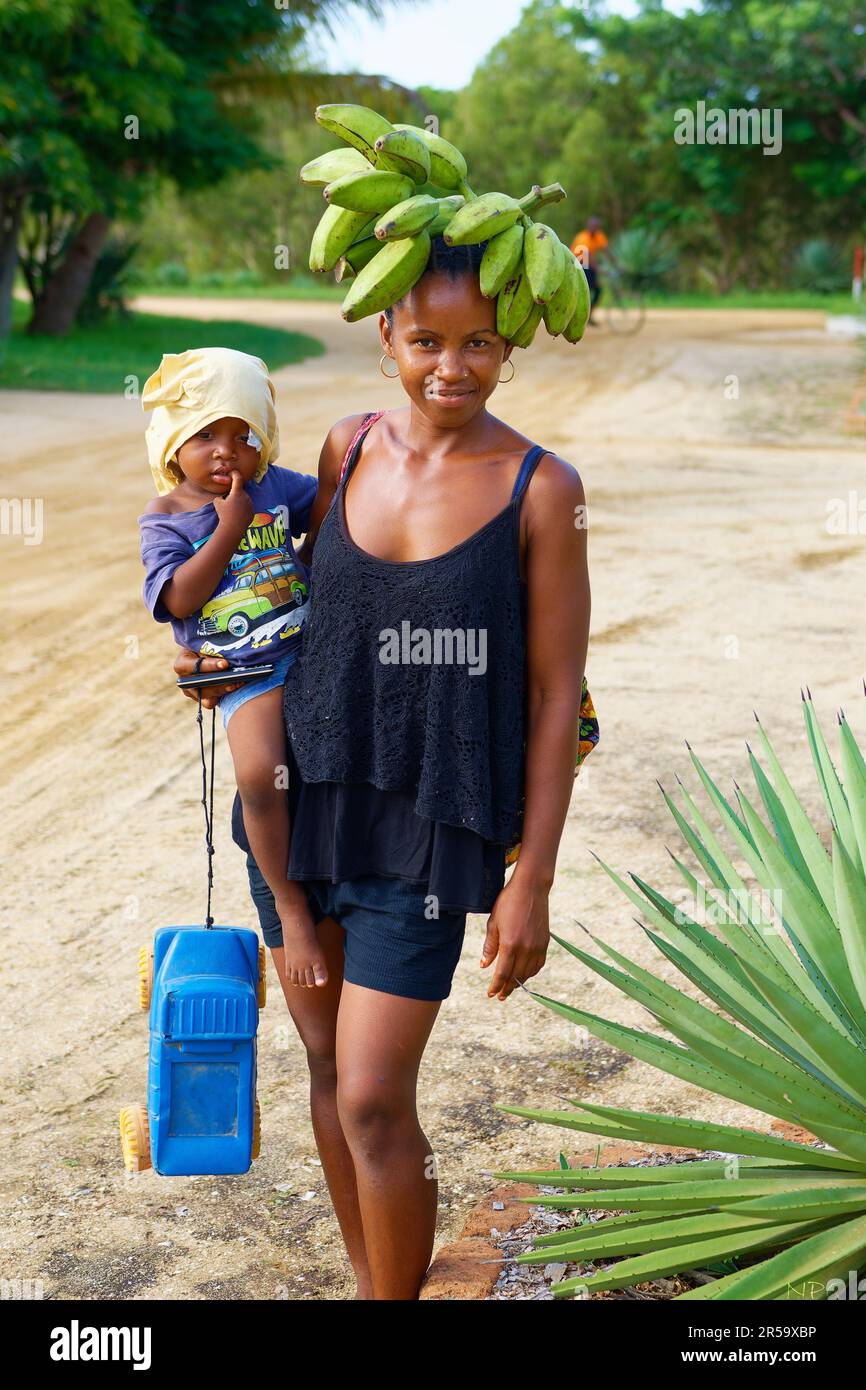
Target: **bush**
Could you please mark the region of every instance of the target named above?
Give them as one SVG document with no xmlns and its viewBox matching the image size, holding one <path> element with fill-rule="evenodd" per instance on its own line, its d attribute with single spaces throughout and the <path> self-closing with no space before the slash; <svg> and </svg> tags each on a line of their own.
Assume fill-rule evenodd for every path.
<svg viewBox="0 0 866 1390">
<path fill-rule="evenodd" d="M 122 236 L 112 236 L 108 240 L 96 264 L 84 298 L 76 316 L 76 322 L 83 326 L 91 326 L 112 315 L 122 316 L 128 313 L 125 296 L 132 283 L 131 261 L 138 248 L 138 243 Z"/>
<path fill-rule="evenodd" d="M 625 230 L 616 237 L 611 246 L 618 268 L 627 284 L 635 289 L 644 290 L 657 286 L 677 267 L 677 255 L 664 233 L 651 228 L 637 227 Z"/>
<path fill-rule="evenodd" d="M 793 278 L 798 287 L 827 295 L 847 288 L 850 280 L 847 256 L 839 247 L 824 239 L 816 238 L 806 242 L 799 248 L 794 263 Z"/>
</svg>

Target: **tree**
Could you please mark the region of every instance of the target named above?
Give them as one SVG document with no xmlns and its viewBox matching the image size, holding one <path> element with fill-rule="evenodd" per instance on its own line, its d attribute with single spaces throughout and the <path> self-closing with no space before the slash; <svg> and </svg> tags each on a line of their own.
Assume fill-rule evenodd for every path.
<svg viewBox="0 0 866 1390">
<path fill-rule="evenodd" d="M 160 178 L 169 178 L 183 191 L 210 187 L 236 170 L 276 167 L 261 141 L 261 117 L 243 89 L 278 82 L 285 102 L 297 96 L 300 83 L 293 66 L 310 24 L 332 21 L 353 3 L 380 14 L 375 0 L 293 0 L 288 8 L 267 0 L 210 0 L 206 8 L 184 0 L 5 0 L 0 15 L 0 285 L 7 297 L 0 304 L 0 332 L 9 321 L 9 297 L 19 250 L 24 247 L 23 268 L 34 302 L 31 332 L 64 333 L 72 325 L 114 218 L 134 218 Z"/>
</svg>

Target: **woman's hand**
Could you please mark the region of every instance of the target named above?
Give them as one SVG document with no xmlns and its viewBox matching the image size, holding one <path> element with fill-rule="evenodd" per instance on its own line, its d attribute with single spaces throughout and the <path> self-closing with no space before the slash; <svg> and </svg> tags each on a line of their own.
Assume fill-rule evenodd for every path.
<svg viewBox="0 0 866 1390">
<path fill-rule="evenodd" d="M 208 709 L 214 708 L 223 694 L 239 689 L 243 682 L 183 689 L 181 693 L 197 702 L 200 694 L 202 707 Z M 180 648 L 173 668 L 178 677 L 184 677 L 196 674 L 197 653 L 187 648 Z M 224 658 L 202 657 L 198 668 L 200 672 L 214 672 L 226 669 L 230 663 Z"/>
<path fill-rule="evenodd" d="M 496 969 L 488 990 L 488 999 L 494 996 L 504 1001 L 517 986 L 538 973 L 544 966 L 550 936 L 548 898 L 549 886 L 527 876 L 521 877 L 518 865 L 509 881 L 498 895 L 489 918 L 479 966 L 484 969 L 496 958 Z"/>
</svg>

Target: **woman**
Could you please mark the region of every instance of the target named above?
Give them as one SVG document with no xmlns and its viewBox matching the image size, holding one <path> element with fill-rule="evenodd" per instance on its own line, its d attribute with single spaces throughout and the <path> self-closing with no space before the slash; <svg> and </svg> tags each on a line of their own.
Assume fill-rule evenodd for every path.
<svg viewBox="0 0 866 1390">
<path fill-rule="evenodd" d="M 302 659 L 286 679 L 285 710 L 289 737 L 292 828 L 289 876 L 305 883 L 328 975 L 323 987 L 287 975 L 279 946 L 272 955 L 311 1066 L 311 1123 L 361 1299 L 416 1299 L 432 1253 L 437 1202 L 434 1156 L 416 1117 L 416 1080 L 422 1055 L 461 951 L 466 911 L 489 912 L 480 966 L 495 965 L 487 996 L 501 1001 L 544 966 L 548 941 L 548 896 L 573 783 L 580 697 L 590 615 L 584 492 L 577 470 L 489 413 L 486 405 L 513 350 L 496 332 L 495 302 L 481 296 L 477 274 L 483 245 L 450 249 L 436 238 L 426 272 L 407 296 L 379 318 L 383 364 L 394 359 L 409 406 L 372 417 L 349 416 L 332 427 L 320 455 L 318 492 L 305 545 L 315 548 L 314 585 Z M 510 881 L 504 884 L 505 851 L 518 838 L 523 844 Z M 179 674 L 192 669 L 189 655 L 175 663 Z M 274 927 L 265 901 L 262 924 Z M 262 884 L 250 878 L 260 906 Z"/>
</svg>

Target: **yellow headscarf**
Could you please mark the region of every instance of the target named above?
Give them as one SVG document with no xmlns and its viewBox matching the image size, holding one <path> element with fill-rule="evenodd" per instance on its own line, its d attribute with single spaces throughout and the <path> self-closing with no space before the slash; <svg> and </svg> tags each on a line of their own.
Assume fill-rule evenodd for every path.
<svg viewBox="0 0 866 1390">
<path fill-rule="evenodd" d="M 182 480 L 183 476 L 173 458 L 177 450 L 201 428 L 221 417 L 237 417 L 244 420 L 262 440 L 260 463 L 254 479 L 258 483 L 279 451 L 279 435 L 275 409 L 275 389 L 264 361 L 247 353 L 225 348 L 198 348 L 175 354 L 165 354 L 158 368 L 147 380 L 142 391 L 142 409 L 152 412 L 146 435 L 149 462 L 158 494 L 170 493 Z"/>
</svg>

